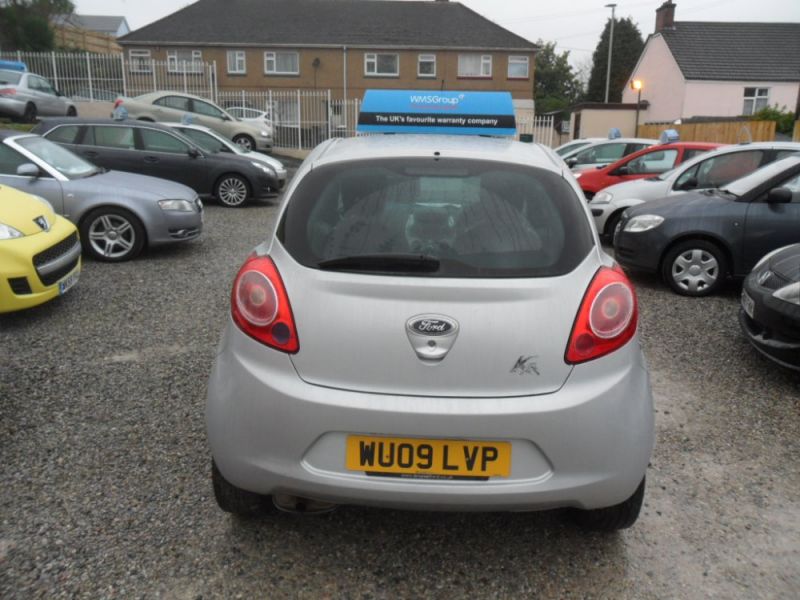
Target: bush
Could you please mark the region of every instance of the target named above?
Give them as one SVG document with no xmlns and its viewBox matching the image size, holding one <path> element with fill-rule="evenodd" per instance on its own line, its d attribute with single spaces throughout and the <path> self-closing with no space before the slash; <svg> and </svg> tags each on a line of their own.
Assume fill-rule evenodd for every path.
<svg viewBox="0 0 800 600">
<path fill-rule="evenodd" d="M 753 114 L 751 120 L 768 121 L 776 121 L 776 132 L 778 133 L 791 135 L 794 127 L 794 113 L 786 110 L 785 105 L 781 111 L 776 104 L 774 107 L 766 107 Z"/>
</svg>

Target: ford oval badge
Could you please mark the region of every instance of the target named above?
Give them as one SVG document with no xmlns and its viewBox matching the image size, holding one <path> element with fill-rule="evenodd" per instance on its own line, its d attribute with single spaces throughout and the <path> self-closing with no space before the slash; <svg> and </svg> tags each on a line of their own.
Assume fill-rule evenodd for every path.
<svg viewBox="0 0 800 600">
<path fill-rule="evenodd" d="M 445 336 L 453 333 L 457 326 L 454 321 L 440 317 L 417 317 L 410 321 L 408 326 L 411 331 L 419 335 L 430 336 Z"/>
</svg>

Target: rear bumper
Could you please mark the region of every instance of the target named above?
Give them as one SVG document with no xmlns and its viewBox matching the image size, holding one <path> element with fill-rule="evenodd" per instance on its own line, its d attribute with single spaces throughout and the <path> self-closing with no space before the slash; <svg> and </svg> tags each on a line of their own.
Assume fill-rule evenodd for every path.
<svg viewBox="0 0 800 600">
<path fill-rule="evenodd" d="M 0 116 L 4 116 L 16 118 L 21 118 L 24 114 L 26 105 L 26 101 L 23 101 L 6 97 L 0 97 Z"/>
<path fill-rule="evenodd" d="M 351 392 L 307 384 L 298 377 L 287 355 L 259 345 L 228 323 L 209 381 L 206 418 L 211 452 L 224 478 L 239 487 L 263 494 L 286 493 L 337 503 L 434 510 L 534 510 L 568 506 L 596 508 L 614 505 L 629 497 L 643 478 L 653 447 L 653 408 L 648 376 L 637 339 L 612 355 L 575 367 L 561 390 L 549 395 L 503 398 L 453 398 L 398 396 Z M 467 440 L 506 441 L 512 444 L 511 475 L 482 481 L 377 478 L 344 468 L 347 434 Z"/>
</svg>

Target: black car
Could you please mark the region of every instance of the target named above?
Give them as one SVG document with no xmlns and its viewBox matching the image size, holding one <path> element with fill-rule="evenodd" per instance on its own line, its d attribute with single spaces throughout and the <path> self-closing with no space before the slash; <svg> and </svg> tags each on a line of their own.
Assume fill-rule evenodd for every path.
<svg viewBox="0 0 800 600">
<path fill-rule="evenodd" d="M 739 320 L 742 331 L 753 346 L 768 358 L 788 368 L 800 370 L 800 243 L 778 250 L 765 256 L 745 279 L 742 292 Z"/>
<path fill-rule="evenodd" d="M 667 284 L 678 294 L 690 296 L 705 296 L 717 290 L 728 276 L 744 277 L 762 256 L 775 249 L 800 241 L 800 156 L 793 155 L 764 167 L 719 189 L 690 192 L 645 203 L 626 210 L 616 230 L 614 242 L 616 260 L 625 268 L 660 273 Z"/>
<path fill-rule="evenodd" d="M 158 177 L 182 183 L 194 189 L 200 196 L 216 198 L 224 206 L 237 207 L 252 199 L 264 197 L 279 190 L 281 183 L 267 168 L 254 161 L 236 155 L 205 152 L 191 141 L 172 129 L 153 123 L 128 120 L 73 119 L 46 119 L 32 130 L 53 142 L 58 143 L 101 167 Z"/>
</svg>

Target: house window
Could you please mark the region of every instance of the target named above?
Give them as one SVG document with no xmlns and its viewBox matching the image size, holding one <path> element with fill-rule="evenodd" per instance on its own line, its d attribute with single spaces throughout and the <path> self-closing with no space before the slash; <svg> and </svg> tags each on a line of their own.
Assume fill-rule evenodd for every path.
<svg viewBox="0 0 800 600">
<path fill-rule="evenodd" d="M 492 78 L 492 55 L 462 54 L 458 58 L 458 76 L 468 78 Z"/>
<path fill-rule="evenodd" d="M 432 77 L 430 78 L 436 77 L 436 54 L 420 54 L 418 57 L 418 77 L 423 78 Z"/>
<path fill-rule="evenodd" d="M 129 52 L 129 68 L 130 72 L 141 73 L 150 73 L 152 70 L 151 50 L 137 50 L 131 49 Z"/>
<path fill-rule="evenodd" d="M 748 87 L 744 89 L 744 96 L 743 115 L 751 115 L 768 106 L 769 88 L 762 88 Z"/>
<path fill-rule="evenodd" d="M 299 52 L 275 52 L 271 51 L 264 53 L 264 70 L 266 74 L 283 75 L 299 75 Z"/>
<path fill-rule="evenodd" d="M 172 50 L 167 52 L 167 68 L 169 73 L 190 73 L 195 74 L 204 72 L 204 66 L 202 62 L 202 52 L 198 50 Z"/>
<path fill-rule="evenodd" d="M 365 56 L 365 75 L 370 76 L 399 76 L 399 54 L 366 53 Z"/>
<path fill-rule="evenodd" d="M 227 51 L 227 72 L 230 74 L 246 74 L 246 60 L 244 51 Z"/>
<path fill-rule="evenodd" d="M 508 61 L 508 66 L 507 77 L 510 79 L 529 79 L 529 58 L 526 56 L 509 56 Z"/>
</svg>

